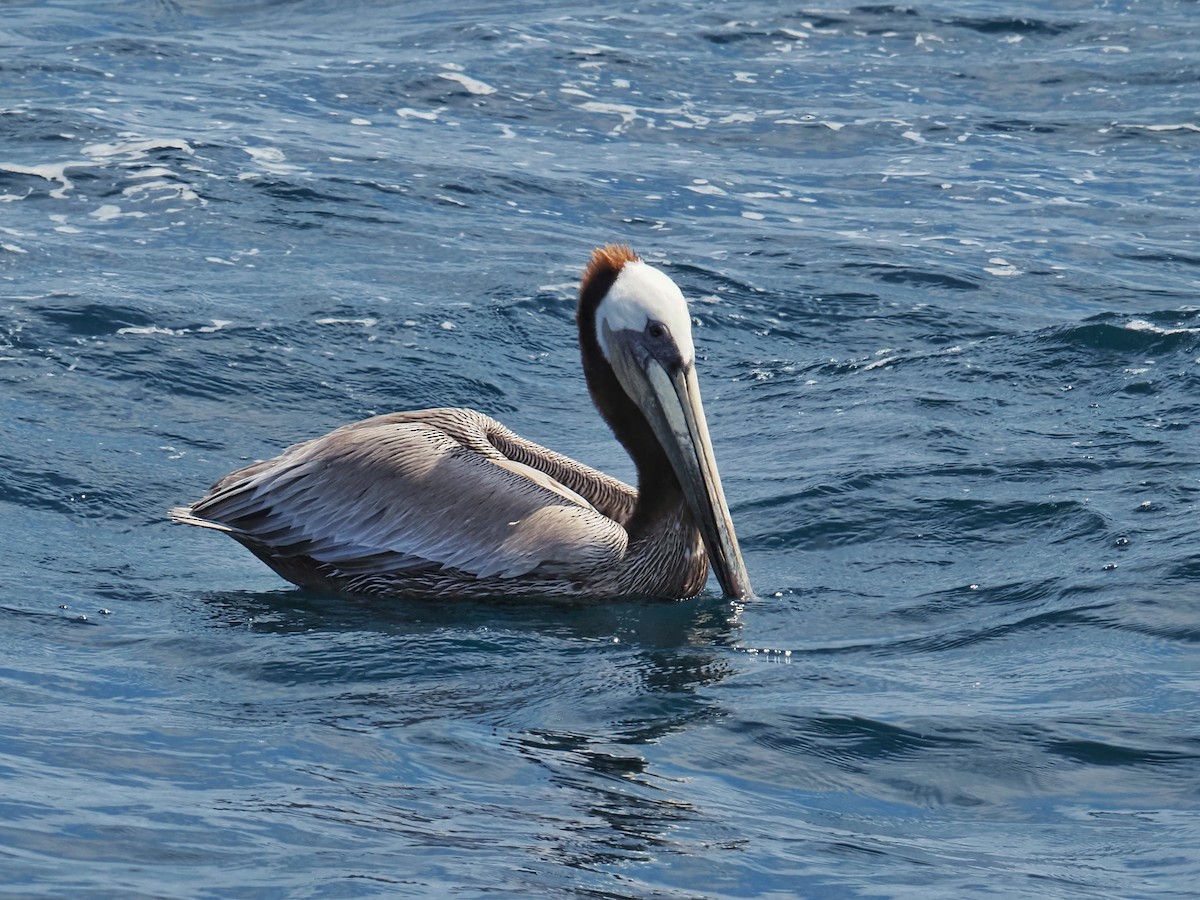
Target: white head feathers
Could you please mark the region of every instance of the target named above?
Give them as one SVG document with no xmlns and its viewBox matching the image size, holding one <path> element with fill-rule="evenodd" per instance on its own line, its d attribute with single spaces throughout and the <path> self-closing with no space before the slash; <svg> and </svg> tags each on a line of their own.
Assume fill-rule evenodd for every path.
<svg viewBox="0 0 1200 900">
<path fill-rule="evenodd" d="M 694 362 L 695 353 L 691 332 L 691 320 L 686 301 L 678 286 L 663 272 L 639 260 L 625 262 L 607 294 L 597 308 L 595 319 L 598 342 L 605 355 L 610 356 L 605 336 L 605 324 L 614 333 L 623 330 L 642 332 L 652 322 L 660 322 L 667 327 L 686 366 Z"/>
</svg>

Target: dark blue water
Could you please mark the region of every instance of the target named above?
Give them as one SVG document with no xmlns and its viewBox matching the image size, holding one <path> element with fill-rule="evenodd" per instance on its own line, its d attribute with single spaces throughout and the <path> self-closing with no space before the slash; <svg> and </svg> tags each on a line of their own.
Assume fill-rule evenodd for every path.
<svg viewBox="0 0 1200 900">
<path fill-rule="evenodd" d="M 0 37 L 0 884 L 18 896 L 141 897 L 573 896 L 578 897 L 1188 897 L 1200 881 L 1200 11 L 1195 2 L 969 2 L 845 7 L 742 4 L 139 2 L 6 3 Z M 236 466 L 373 412 L 454 404 L 474 405 L 528 436 L 628 479 L 632 469 L 588 404 L 574 347 L 573 286 L 592 246 L 625 239 L 672 274 L 692 300 L 708 417 L 758 600 L 593 606 L 364 604 L 293 591 L 228 539 L 167 524 L 164 513 Z"/>
</svg>

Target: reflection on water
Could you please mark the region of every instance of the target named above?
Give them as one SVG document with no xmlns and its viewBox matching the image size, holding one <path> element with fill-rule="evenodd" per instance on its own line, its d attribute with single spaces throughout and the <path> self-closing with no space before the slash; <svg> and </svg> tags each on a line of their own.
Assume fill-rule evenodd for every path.
<svg viewBox="0 0 1200 900">
<path fill-rule="evenodd" d="M 241 730 L 319 728 L 341 735 L 330 739 L 349 753 L 333 772 L 323 763 L 310 772 L 383 812 L 345 812 L 345 826 L 383 827 L 378 814 L 401 843 L 468 850 L 493 844 L 483 835 L 513 819 L 526 829 L 549 830 L 545 850 L 567 866 L 592 868 L 649 857 L 683 821 L 702 818 L 644 754 L 644 749 L 725 714 L 705 692 L 737 672 L 738 606 L 715 598 L 689 603 L 622 603 L 600 606 L 551 603 L 372 604 L 293 591 L 259 593 L 225 592 L 203 598 L 212 635 L 193 635 L 213 682 L 199 689 L 209 713 Z M 367 743 L 402 770 L 403 782 L 379 783 L 353 761 Z M 476 834 L 480 818 L 495 817 L 494 825 Z M 280 812 L 270 804 L 258 812 Z"/>
</svg>

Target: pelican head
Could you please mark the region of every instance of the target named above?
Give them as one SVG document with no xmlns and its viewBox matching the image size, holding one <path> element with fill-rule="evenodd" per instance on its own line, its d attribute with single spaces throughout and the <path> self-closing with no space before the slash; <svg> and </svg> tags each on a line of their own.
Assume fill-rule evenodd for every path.
<svg viewBox="0 0 1200 900">
<path fill-rule="evenodd" d="M 639 493 L 648 491 L 647 478 L 660 480 L 665 473 L 655 471 L 654 461 L 664 457 L 677 480 L 699 530 L 714 571 L 726 596 L 744 598 L 753 594 L 725 498 L 705 418 L 696 372 L 690 313 L 681 290 L 666 274 L 642 261 L 627 247 L 609 247 L 595 252 L 581 286 L 579 320 L 581 345 L 593 399 L 639 467 Z M 602 359 L 588 361 L 589 353 Z M 623 397 L 612 396 L 618 387 Z"/>
</svg>

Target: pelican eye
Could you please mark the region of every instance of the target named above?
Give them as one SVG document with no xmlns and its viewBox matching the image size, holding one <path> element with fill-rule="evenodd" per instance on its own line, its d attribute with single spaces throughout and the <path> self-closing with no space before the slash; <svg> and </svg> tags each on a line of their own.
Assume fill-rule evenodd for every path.
<svg viewBox="0 0 1200 900">
<path fill-rule="evenodd" d="M 652 338 L 657 339 L 661 339 L 665 337 L 669 334 L 669 330 L 665 324 L 659 321 L 650 321 L 646 328 L 646 333 Z"/>
</svg>

